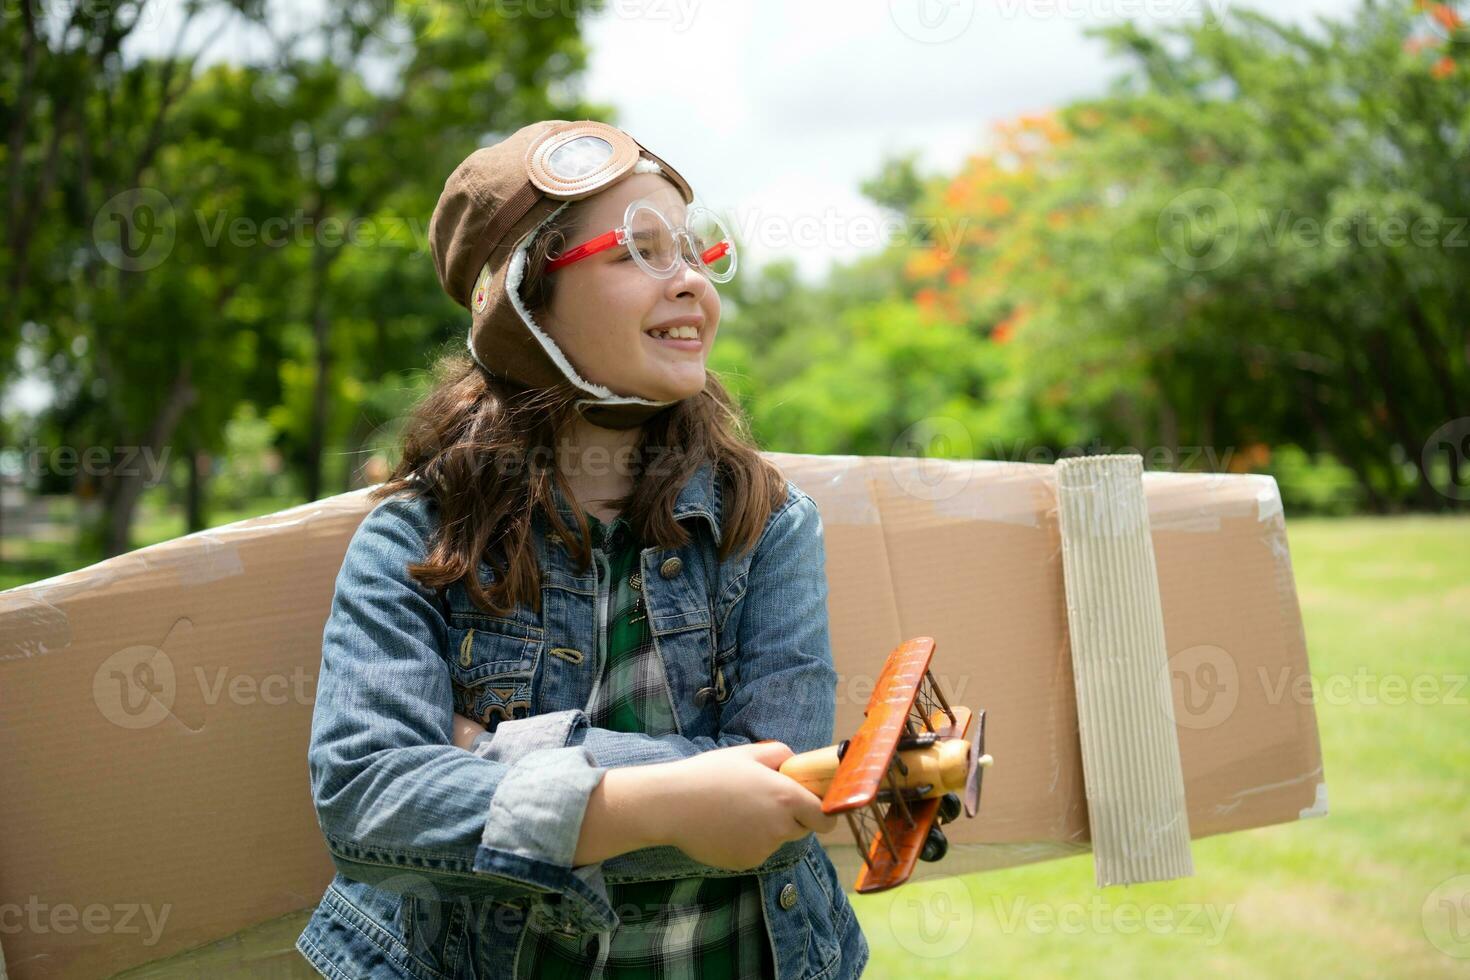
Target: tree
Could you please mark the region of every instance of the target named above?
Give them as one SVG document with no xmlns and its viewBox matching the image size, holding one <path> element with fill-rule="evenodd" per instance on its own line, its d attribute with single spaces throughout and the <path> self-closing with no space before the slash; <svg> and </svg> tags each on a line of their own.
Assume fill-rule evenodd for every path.
<svg viewBox="0 0 1470 980">
<path fill-rule="evenodd" d="M 1411 6 L 1366 1 L 1351 21 L 1320 21 L 1320 32 L 1309 33 L 1248 10 L 1234 10 L 1226 22 L 1185 25 L 1150 33 L 1126 23 L 1095 31 L 1133 67 L 1106 95 L 1064 107 L 1053 122 L 1022 121 L 1046 135 L 1033 154 L 1007 164 L 1013 145 L 976 159 L 920 209 L 972 219 L 957 256 L 917 251 L 910 262 L 920 304 L 940 308 L 952 319 L 996 322 L 991 340 L 1016 340 L 1019 372 L 1010 394 L 1028 403 L 1037 422 L 1056 407 L 1073 433 L 1110 442 L 1188 444 L 1250 454 L 1258 445 L 1289 444 L 1330 452 L 1355 474 L 1365 498 L 1380 511 L 1408 501 L 1430 510 L 1449 505 L 1424 461 L 1427 437 L 1470 405 L 1465 310 L 1470 280 L 1470 251 L 1455 244 L 1470 209 L 1470 177 L 1463 165 L 1470 111 L 1470 47 L 1436 35 Z M 1433 4 L 1426 13 L 1442 26 L 1459 23 L 1448 9 Z M 1454 457 L 1448 478 L 1462 486 Z"/>
<path fill-rule="evenodd" d="M 242 400 L 264 405 L 309 500 L 324 492 L 327 464 L 340 484 L 352 478 L 347 455 L 328 451 L 373 427 L 360 419 L 360 406 L 385 402 L 377 389 L 398 390 L 429 348 L 463 329 L 463 312 L 437 288 L 424 230 L 445 174 L 476 146 L 538 118 L 606 115 L 606 108 L 581 102 L 566 84 L 584 65 L 577 2 L 552 17 L 483 5 L 357 2 L 328 6 L 325 20 L 298 33 L 277 36 L 260 0 L 190 0 L 173 50 L 163 57 L 125 57 L 123 41 L 155 12 L 147 2 L 84 2 L 61 24 L 33 0 L 22 0 L 20 17 L 0 19 L 0 49 L 9 65 L 0 81 L 10 204 L 0 273 L 8 292 L 0 351 L 9 366 L 24 323 L 62 398 L 45 422 L 57 442 L 85 452 L 100 447 L 108 462 L 74 481 L 77 492 L 99 494 L 104 505 L 92 538 L 104 556 L 127 550 L 133 515 L 149 474 L 121 463 L 135 447 L 156 457 L 186 458 L 193 526 L 205 523 L 198 462 L 223 449 L 224 427 Z M 201 23 L 266 31 L 276 44 L 258 63 L 202 63 L 216 34 L 184 52 L 185 32 Z"/>
</svg>

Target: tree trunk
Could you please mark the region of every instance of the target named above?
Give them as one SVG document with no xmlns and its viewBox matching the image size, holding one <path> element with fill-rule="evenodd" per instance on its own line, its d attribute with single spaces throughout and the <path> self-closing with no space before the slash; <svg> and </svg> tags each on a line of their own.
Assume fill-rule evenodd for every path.
<svg viewBox="0 0 1470 980">
<path fill-rule="evenodd" d="M 330 343 L 330 325 L 326 297 L 328 273 L 339 252 L 327 249 L 318 242 L 313 258 L 308 316 L 312 325 L 316 356 L 316 372 L 306 460 L 306 492 L 308 501 L 320 500 L 323 485 L 322 458 L 324 454 L 329 412 L 332 359 Z M 324 199 L 315 210 L 313 227 L 318 227 L 327 209 Z"/>
<path fill-rule="evenodd" d="M 185 505 L 187 534 L 207 528 L 207 522 L 203 501 L 203 478 L 200 474 L 200 468 L 209 462 L 208 454 L 192 448 L 185 458 L 187 467 Z"/>
<path fill-rule="evenodd" d="M 1424 433 L 1416 439 L 1413 426 L 1401 401 L 1390 370 L 1391 357 L 1383 333 L 1375 330 L 1368 335 L 1367 342 L 1369 353 L 1368 361 L 1379 383 L 1389 419 L 1399 442 L 1419 475 L 1412 492 L 1419 506 L 1430 511 L 1442 510 L 1444 501 L 1434 489 L 1431 478 L 1423 463 L 1423 441 L 1429 433 Z"/>
<path fill-rule="evenodd" d="M 1158 434 L 1161 446 L 1169 452 L 1170 470 L 1178 470 L 1180 463 L 1179 429 L 1178 414 L 1166 390 L 1161 389 L 1158 404 L 1159 417 Z"/>
<path fill-rule="evenodd" d="M 1463 416 L 1466 410 L 1458 398 L 1452 349 L 1446 346 L 1435 333 L 1404 272 L 1395 261 L 1390 264 L 1403 294 L 1405 319 L 1413 334 L 1419 351 L 1438 390 L 1440 409 L 1447 421 Z"/>
<path fill-rule="evenodd" d="M 1374 487 L 1367 467 L 1357 455 L 1349 452 L 1327 424 L 1319 409 L 1316 393 L 1316 386 L 1312 377 L 1299 375 L 1303 407 L 1323 441 L 1327 451 L 1352 473 L 1369 505 L 1375 513 L 1383 514 L 1388 511 L 1387 503 Z"/>
<path fill-rule="evenodd" d="M 109 473 L 104 494 L 106 505 L 104 516 L 103 557 L 111 557 L 130 550 L 131 526 L 137 502 L 144 488 L 144 478 L 140 466 L 123 473 Z M 156 459 L 176 430 L 185 410 L 197 399 L 198 393 L 191 380 L 192 364 L 185 360 L 139 449 L 148 448 Z"/>
</svg>

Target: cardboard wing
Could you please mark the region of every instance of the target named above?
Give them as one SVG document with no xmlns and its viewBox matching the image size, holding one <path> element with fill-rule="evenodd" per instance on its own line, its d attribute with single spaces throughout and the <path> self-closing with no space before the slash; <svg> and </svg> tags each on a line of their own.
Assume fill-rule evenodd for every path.
<svg viewBox="0 0 1470 980">
<path fill-rule="evenodd" d="M 316 903 L 335 872 L 315 820 L 307 779 L 306 751 L 323 628 L 346 544 L 371 505 L 361 490 L 173 540 L 0 594 L 0 909 L 20 909 L 21 928 L 0 935 L 10 978 L 103 976 L 221 939 Z M 838 673 L 836 738 L 855 731 L 885 656 L 906 637 L 935 637 L 934 674 L 952 702 L 987 711 L 990 766 L 979 816 L 947 824 L 950 852 L 938 865 L 921 864 L 914 878 L 982 870 L 1085 852 L 1092 841 L 1068 613 L 1056 466 L 997 462 L 767 453 L 768 458 L 819 504 L 825 529 L 831 634 Z M 1326 813 L 1325 782 L 1313 704 L 1300 694 L 1310 674 L 1279 494 L 1269 476 L 1142 473 L 1190 837 L 1196 838 Z M 847 882 L 861 861 L 842 827 L 822 839 Z"/>
</svg>

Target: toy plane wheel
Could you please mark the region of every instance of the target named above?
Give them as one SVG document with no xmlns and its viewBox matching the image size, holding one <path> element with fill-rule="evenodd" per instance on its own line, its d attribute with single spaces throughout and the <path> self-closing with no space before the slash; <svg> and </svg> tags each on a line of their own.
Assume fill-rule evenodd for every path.
<svg viewBox="0 0 1470 980">
<path fill-rule="evenodd" d="M 938 826 L 931 826 L 920 854 L 920 859 L 929 862 L 936 862 L 942 859 L 947 852 L 947 838 Z"/>
</svg>

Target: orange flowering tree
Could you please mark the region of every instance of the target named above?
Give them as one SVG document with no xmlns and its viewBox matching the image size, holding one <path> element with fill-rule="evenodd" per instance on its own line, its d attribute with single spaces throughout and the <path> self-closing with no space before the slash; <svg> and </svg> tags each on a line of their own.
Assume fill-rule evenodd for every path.
<svg viewBox="0 0 1470 980">
<path fill-rule="evenodd" d="M 1176 464 L 1238 469 L 1273 467 L 1273 444 L 1332 459 L 1351 477 L 1359 502 L 1380 510 L 1405 504 L 1439 510 L 1470 496 L 1458 424 L 1470 438 L 1470 165 L 1470 32 L 1455 5 L 1403 0 L 1365 4 L 1350 18 L 1301 29 L 1243 9 L 1221 22 L 1176 26 L 1151 34 L 1127 23 L 1094 31 L 1131 70 L 1104 96 L 1001 125 L 992 146 L 931 188 L 915 209 L 959 229 L 949 240 L 914 244 L 903 263 L 904 288 L 921 317 L 1002 354 L 1005 371 L 988 390 L 990 432 L 1033 442 L 1169 449 Z"/>
</svg>

